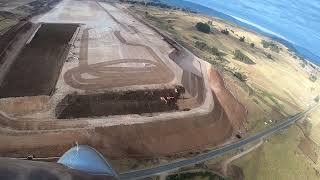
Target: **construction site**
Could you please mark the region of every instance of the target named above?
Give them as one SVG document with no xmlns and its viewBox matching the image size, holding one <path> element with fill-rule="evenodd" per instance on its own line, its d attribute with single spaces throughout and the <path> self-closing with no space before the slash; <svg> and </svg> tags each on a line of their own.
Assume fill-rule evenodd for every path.
<svg viewBox="0 0 320 180">
<path fill-rule="evenodd" d="M 163 156 L 198 151 L 207 147 L 214 147 L 242 137 L 246 132 L 245 128 L 247 112 L 244 106 L 240 104 L 224 85 L 223 76 L 208 63 L 195 56 L 159 30 L 141 19 L 120 4 L 88 0 L 62 0 L 50 10 L 27 20 L 23 20 L 5 33 L 0 38 L 0 155 L 7 157 L 26 157 L 31 154 L 37 157 L 59 157 L 75 143 L 89 145 L 97 149 L 104 155 L 111 158 L 132 157 L 148 157 Z"/>
</svg>

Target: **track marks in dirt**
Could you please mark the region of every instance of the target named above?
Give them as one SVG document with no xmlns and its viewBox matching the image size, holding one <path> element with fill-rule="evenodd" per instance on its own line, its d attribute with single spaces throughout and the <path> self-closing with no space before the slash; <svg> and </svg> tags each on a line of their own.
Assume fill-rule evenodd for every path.
<svg viewBox="0 0 320 180">
<path fill-rule="evenodd" d="M 80 60 L 79 67 L 74 68 L 67 71 L 64 75 L 64 79 L 66 83 L 72 87 L 79 89 L 86 90 L 104 89 L 105 88 L 126 86 L 133 85 L 154 84 L 158 84 L 167 83 L 173 80 L 174 74 L 169 69 L 162 61 L 160 57 L 148 46 L 140 44 L 135 43 L 131 43 L 127 41 L 121 35 L 120 31 L 113 32 L 114 34 L 120 42 L 128 46 L 139 47 L 145 48 L 155 61 L 144 59 L 123 59 L 111 60 L 99 63 L 93 64 L 88 64 L 87 54 L 88 52 L 88 30 L 85 30 L 82 39 L 81 47 L 80 52 Z M 116 65 L 122 64 L 124 63 L 140 63 L 143 67 L 113 67 Z M 90 78 L 85 78 L 83 74 L 89 74 Z"/>
</svg>

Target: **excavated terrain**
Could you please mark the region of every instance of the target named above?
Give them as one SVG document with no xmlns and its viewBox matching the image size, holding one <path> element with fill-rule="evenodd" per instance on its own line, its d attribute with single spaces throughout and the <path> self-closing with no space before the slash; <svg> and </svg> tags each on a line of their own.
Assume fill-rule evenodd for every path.
<svg viewBox="0 0 320 180">
<path fill-rule="evenodd" d="M 89 0 L 64 0 L 51 11 L 33 20 L 33 28 L 42 23 L 40 28 L 34 29 L 34 35 L 24 34 L 32 38 L 23 41 L 25 45 L 7 67 L 7 73 L 0 77 L 0 156 L 24 157 L 31 154 L 38 157 L 59 156 L 76 143 L 91 145 L 108 157 L 150 157 L 198 151 L 205 147 L 222 144 L 234 135 L 244 133 L 243 123 L 246 117 L 246 110 L 225 87 L 221 75 L 207 63 L 196 57 L 160 31 L 116 4 L 111 4 Z M 8 61 L 7 56 L 3 61 Z"/>
<path fill-rule="evenodd" d="M 68 119 L 86 117 L 106 116 L 115 115 L 138 114 L 172 111 L 179 110 L 176 100 L 169 102 L 164 101 L 166 100 L 161 100 L 161 97 L 173 97 L 176 99 L 180 97 L 180 93 L 174 89 L 165 89 L 161 90 L 157 89 L 158 90 L 141 90 L 133 91 L 117 92 L 115 93 L 109 92 L 101 94 L 87 94 L 83 95 L 71 94 L 67 95 L 56 107 L 56 117 L 59 119 Z M 184 87 L 182 87 L 175 89 L 180 89 Z"/>
</svg>

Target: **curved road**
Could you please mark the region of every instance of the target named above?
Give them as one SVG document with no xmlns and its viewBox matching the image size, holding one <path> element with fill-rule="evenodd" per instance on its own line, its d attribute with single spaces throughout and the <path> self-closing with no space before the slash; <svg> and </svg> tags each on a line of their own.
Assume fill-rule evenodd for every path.
<svg viewBox="0 0 320 180">
<path fill-rule="evenodd" d="M 182 160 L 154 167 L 146 169 L 139 170 L 127 172 L 120 174 L 120 180 L 131 180 L 140 179 L 157 175 L 162 173 L 167 172 L 173 171 L 181 168 L 203 162 L 225 154 L 229 152 L 240 148 L 247 144 L 255 142 L 262 139 L 270 136 L 277 132 L 281 131 L 281 130 L 286 128 L 293 124 L 297 121 L 302 118 L 311 111 L 318 107 L 319 103 L 305 112 L 299 113 L 283 122 L 282 122 L 275 126 L 264 130 L 260 132 L 255 135 L 248 137 L 240 141 L 234 142 L 236 143 L 226 145 L 222 147 L 211 151 L 207 153 L 202 154 L 189 159 Z"/>
</svg>

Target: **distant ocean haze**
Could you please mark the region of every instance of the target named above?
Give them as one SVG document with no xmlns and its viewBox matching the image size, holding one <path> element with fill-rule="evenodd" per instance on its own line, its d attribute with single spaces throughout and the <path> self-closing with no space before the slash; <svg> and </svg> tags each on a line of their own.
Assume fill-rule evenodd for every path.
<svg viewBox="0 0 320 180">
<path fill-rule="evenodd" d="M 319 65 L 320 65 L 320 0 L 162 0 L 172 5 L 179 5 L 184 6 L 192 10 L 209 15 L 216 16 L 228 20 L 230 20 L 238 24 L 272 37 L 292 48 L 296 49 L 299 54 Z M 191 5 L 194 3 L 199 5 Z"/>
</svg>

